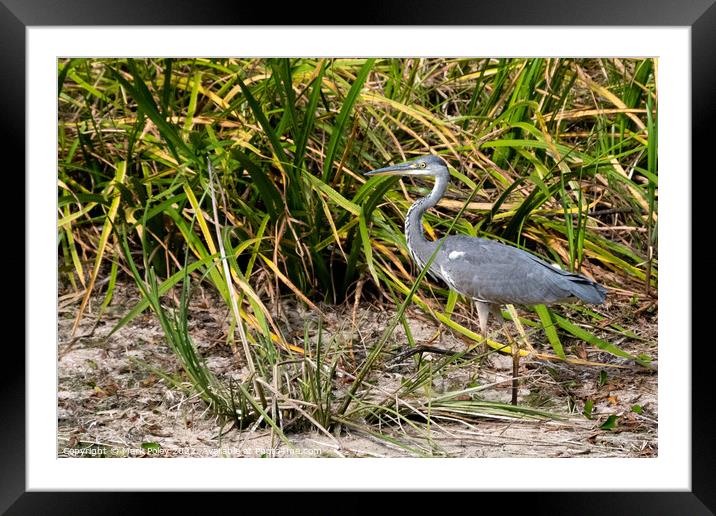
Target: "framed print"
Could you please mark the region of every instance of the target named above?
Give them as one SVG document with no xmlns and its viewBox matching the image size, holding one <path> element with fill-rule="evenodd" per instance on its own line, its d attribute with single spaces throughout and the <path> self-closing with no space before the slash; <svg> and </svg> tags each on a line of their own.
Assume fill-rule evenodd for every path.
<svg viewBox="0 0 716 516">
<path fill-rule="evenodd" d="M 716 9 L 709 0 L 683 8 L 627 2 L 582 6 L 570 13 L 557 2 L 515 5 L 511 14 L 489 7 L 381 4 L 370 17 L 364 9 L 347 26 L 327 20 L 297 26 L 288 11 L 210 9 L 145 2 L 133 9 L 100 3 L 84 8 L 39 2 L 4 2 L 2 13 L 4 139 L 25 172 L 26 350 L 3 379 L 6 411 L 1 507 L 15 513 L 104 504 L 95 491 L 449 491 L 514 492 L 526 504 L 540 500 L 550 514 L 642 510 L 710 515 L 715 505 L 706 344 L 691 327 L 703 308 L 692 296 L 692 248 L 701 217 L 695 216 L 694 169 L 703 167 L 712 137 Z"/>
</svg>

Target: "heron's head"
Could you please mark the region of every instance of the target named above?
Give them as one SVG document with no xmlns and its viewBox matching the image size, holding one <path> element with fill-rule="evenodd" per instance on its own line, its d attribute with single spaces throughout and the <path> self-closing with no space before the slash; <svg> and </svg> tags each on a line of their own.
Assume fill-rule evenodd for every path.
<svg viewBox="0 0 716 516">
<path fill-rule="evenodd" d="M 440 157 L 435 155 L 427 155 L 407 162 L 378 169 L 367 172 L 363 175 L 370 176 L 399 175 L 422 176 L 435 176 L 448 175 L 446 162 Z"/>
</svg>

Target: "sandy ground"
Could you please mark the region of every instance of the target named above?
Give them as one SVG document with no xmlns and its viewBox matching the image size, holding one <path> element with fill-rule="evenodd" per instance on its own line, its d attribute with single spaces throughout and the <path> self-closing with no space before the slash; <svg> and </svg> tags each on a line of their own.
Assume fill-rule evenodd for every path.
<svg viewBox="0 0 716 516">
<path fill-rule="evenodd" d="M 379 430 L 400 440 L 400 446 L 350 428 L 337 435 L 315 431 L 288 435 L 291 447 L 280 441 L 268 427 L 253 427 L 240 431 L 221 424 L 189 389 L 172 386 L 162 375 L 181 379 L 182 372 L 152 312 L 146 312 L 108 338 L 113 325 L 140 299 L 134 286 L 119 286 L 106 313 L 96 322 L 101 297 L 93 300 L 74 338 L 69 334 L 80 303 L 77 294 L 61 293 L 58 311 L 58 457 L 222 456 L 227 457 L 388 457 L 411 456 L 473 457 L 653 457 L 657 455 L 657 372 L 639 366 L 623 368 L 582 366 L 534 360 L 523 362 L 520 402 L 565 416 L 559 421 L 483 418 L 435 418 L 428 427 L 420 422 L 420 431 L 382 426 Z M 213 372 L 221 378 L 241 378 L 247 373 L 244 366 L 225 344 L 229 313 L 222 302 L 204 290 L 192 299 L 189 332 Z M 481 399 L 509 402 L 511 365 L 510 357 L 494 353 L 487 359 L 462 362 L 433 380 L 433 393 L 462 389 L 475 383 L 504 382 L 480 392 Z M 344 333 L 360 361 L 370 344 L 377 340 L 392 314 L 366 304 L 357 310 L 355 327 L 352 323 L 352 306 L 325 307 L 324 335 Z M 647 340 L 618 340 L 615 344 L 632 353 L 646 353 L 657 360 L 656 317 L 639 319 L 638 327 L 629 327 Z M 280 319 L 288 332 L 302 339 L 305 321 L 316 315 L 292 301 L 285 301 Z M 384 364 L 374 382 L 387 392 L 416 367 L 415 357 L 394 365 Z M 415 342 L 428 342 L 438 327 L 417 309 L 408 314 L 410 329 Z M 571 344 L 584 359 L 611 364 L 634 365 L 575 341 Z M 434 345 L 444 349 L 464 349 L 466 343 L 445 329 Z M 406 343 L 404 329 L 399 325 L 394 334 L 393 350 L 400 350 Z M 616 429 L 599 428 L 611 414 L 618 417 Z M 593 400 L 592 419 L 582 414 L 586 400 Z M 539 350 L 548 351 L 537 335 L 532 342 Z M 617 314 L 623 307 L 606 307 Z M 631 410 L 635 405 L 641 407 L 641 414 Z"/>
</svg>

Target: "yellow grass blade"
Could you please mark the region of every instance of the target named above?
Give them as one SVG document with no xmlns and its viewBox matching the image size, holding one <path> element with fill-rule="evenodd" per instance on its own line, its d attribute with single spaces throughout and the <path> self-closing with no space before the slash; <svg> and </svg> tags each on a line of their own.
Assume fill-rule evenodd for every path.
<svg viewBox="0 0 716 516">
<path fill-rule="evenodd" d="M 279 279 L 282 282 L 292 290 L 296 296 L 318 313 L 323 317 L 324 316 L 323 312 L 300 291 L 290 280 L 290 279 L 283 274 L 274 262 L 261 253 L 258 254 Z"/>
<path fill-rule="evenodd" d="M 90 297 L 101 266 L 108 240 L 110 236 L 121 198 L 119 192 L 115 192 L 115 185 L 124 183 L 126 172 L 127 161 L 121 161 L 116 166 L 116 171 L 114 180 L 108 188 L 108 196 L 116 193 L 111 203 L 110 208 L 105 220 L 97 247 L 97 251 L 94 265 L 91 276 L 76 317 L 72 327 L 71 335 L 74 336 L 80 323 Z"/>
</svg>

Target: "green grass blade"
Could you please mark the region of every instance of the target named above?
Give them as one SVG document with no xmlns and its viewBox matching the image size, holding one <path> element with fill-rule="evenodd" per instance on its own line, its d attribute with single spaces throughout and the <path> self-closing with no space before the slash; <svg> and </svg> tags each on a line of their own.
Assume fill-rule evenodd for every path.
<svg viewBox="0 0 716 516">
<path fill-rule="evenodd" d="M 374 64 L 375 59 L 367 59 L 361 68 L 342 105 L 341 110 L 333 126 L 323 166 L 322 182 L 327 182 L 335 159 L 339 143 L 342 139 L 344 128 L 365 81 Z"/>
<path fill-rule="evenodd" d="M 268 138 L 274 155 L 277 161 L 276 165 L 286 173 L 290 173 L 284 166 L 289 163 L 278 135 L 267 119 L 264 112 L 249 89 L 241 78 L 237 76 L 236 80 L 250 108 L 259 124 Z"/>
<path fill-rule="evenodd" d="M 134 64 L 132 58 L 127 61 L 134 78 L 134 85 L 130 84 L 118 71 L 111 67 L 108 67 L 110 71 L 129 94 L 137 103 L 138 108 L 142 110 L 152 121 L 157 127 L 161 135 L 165 139 L 176 159 L 179 160 L 176 149 L 180 149 L 187 159 L 193 157 L 193 152 L 180 137 L 175 127 L 168 122 L 160 113 L 154 101 L 151 93 L 141 79 L 141 75 Z"/>
<path fill-rule="evenodd" d="M 325 61 L 321 61 L 318 74 L 314 80 L 314 84 L 311 93 L 308 105 L 305 111 L 303 123 L 296 142 L 296 148 L 294 160 L 294 168 L 300 169 L 305 158 L 306 147 L 310 136 L 312 133 L 316 114 L 316 110 L 321 91 L 322 82 L 326 67 Z"/>
<path fill-rule="evenodd" d="M 562 359 L 567 358 L 557 332 L 549 310 L 544 304 L 534 306 L 535 311 L 539 317 L 546 335 L 556 355 Z"/>
</svg>

